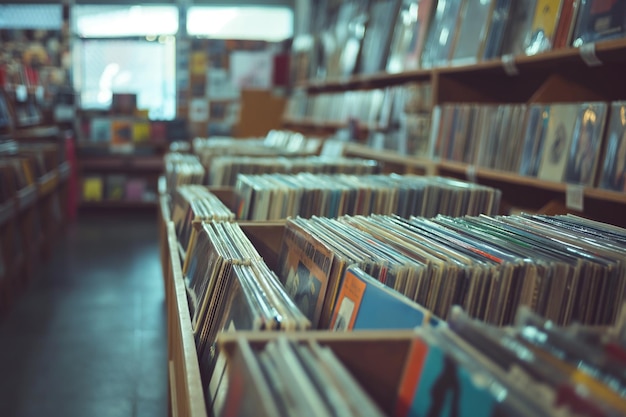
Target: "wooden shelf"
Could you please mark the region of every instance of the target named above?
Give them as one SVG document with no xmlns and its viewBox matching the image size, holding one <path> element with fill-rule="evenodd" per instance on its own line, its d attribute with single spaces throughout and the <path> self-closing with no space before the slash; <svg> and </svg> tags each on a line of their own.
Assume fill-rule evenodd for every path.
<svg viewBox="0 0 626 417">
<path fill-rule="evenodd" d="M 83 171 L 127 171 L 160 172 L 164 171 L 164 162 L 162 156 L 134 156 L 124 155 L 108 156 L 103 156 L 83 157 L 79 162 L 80 169 Z"/>
<path fill-rule="evenodd" d="M 338 79 L 330 79 L 322 81 L 314 81 L 298 84 L 297 88 L 303 88 L 311 93 L 332 92 L 359 89 L 368 89 L 379 88 L 411 82 L 421 82 L 430 81 L 432 74 L 432 70 L 412 70 L 396 73 L 391 73 L 381 72 L 373 74 L 359 74 L 349 77 Z"/>
<path fill-rule="evenodd" d="M 344 146 L 343 153 L 344 156 L 376 160 L 381 162 L 389 168 L 383 170 L 400 174 L 406 174 L 417 173 L 425 175 L 434 175 L 437 171 L 437 164 L 431 160 L 409 156 L 402 155 L 394 151 L 374 149 L 364 145 L 353 143 L 348 143 Z M 400 168 L 394 172 L 394 168 Z"/>
<path fill-rule="evenodd" d="M 105 209 L 151 209 L 157 207 L 157 201 L 142 201 L 110 200 L 105 200 L 101 201 L 83 201 L 79 203 L 79 208 L 90 209 L 98 208 Z"/>
<path fill-rule="evenodd" d="M 284 119 L 282 123 L 284 128 L 313 133 L 317 133 L 321 132 L 325 134 L 331 134 L 339 130 L 349 128 L 349 122 L 326 122 L 309 118 L 303 118 L 301 119 Z M 361 137 L 365 136 L 371 132 L 374 132 L 378 131 L 383 132 L 387 130 L 374 125 L 364 124 L 357 120 L 357 134 Z"/>
<path fill-rule="evenodd" d="M 461 76 L 467 74 L 480 73 L 483 77 L 492 74 L 506 75 L 505 66 L 502 59 L 496 59 L 458 66 L 453 65 L 428 69 L 414 70 L 397 73 L 379 73 L 368 75 L 356 75 L 339 79 L 333 79 L 318 81 L 311 81 L 297 84 L 295 87 L 305 89 L 310 93 L 331 92 L 384 87 L 412 82 L 419 82 L 430 81 L 434 76 L 443 75 Z M 587 66 L 581 56 L 579 48 L 568 47 L 533 55 L 518 55 L 513 58 L 513 63 L 520 73 L 545 70 L 550 71 L 560 70 L 570 65 L 579 66 Z M 595 54 L 602 63 L 611 63 L 624 62 L 626 54 L 626 38 L 600 42 L 595 45 Z"/>
<path fill-rule="evenodd" d="M 511 184 L 559 193 L 566 194 L 568 185 L 567 183 L 550 181 L 537 178 L 524 176 L 514 173 L 504 171 L 481 168 L 473 168 L 474 172 L 477 179 L 505 182 Z M 626 204 L 626 193 L 622 193 L 590 187 L 584 187 L 584 197 L 604 201 L 622 204 Z M 466 175 L 470 169 L 471 165 L 462 163 L 447 161 L 442 161 L 437 164 L 440 175 L 448 172 Z"/>
<path fill-rule="evenodd" d="M 193 334 L 185 284 L 178 252 L 178 244 L 173 222 L 164 220 L 165 236 L 164 248 L 166 252 L 167 267 L 168 273 L 165 279 L 168 326 L 168 335 L 169 393 L 170 415 L 176 416 L 199 417 L 207 417 L 206 405 L 200 373 L 196 347 Z"/>
<path fill-rule="evenodd" d="M 60 129 L 56 126 L 43 126 L 39 127 L 29 127 L 21 129 L 15 130 L 13 133 L 13 135 L 16 140 L 25 139 L 29 139 L 52 138 L 57 139 L 60 134 Z"/>
<path fill-rule="evenodd" d="M 125 153 L 115 151 L 116 146 L 123 148 L 125 146 L 135 150 L 150 150 L 161 151 L 167 148 L 168 144 L 164 142 L 156 142 L 149 140 L 144 142 L 132 143 L 125 145 L 114 145 L 109 142 L 96 142 L 88 140 L 81 140 L 77 142 L 77 149 L 113 149 L 113 153 L 116 155 L 123 154 Z"/>
</svg>

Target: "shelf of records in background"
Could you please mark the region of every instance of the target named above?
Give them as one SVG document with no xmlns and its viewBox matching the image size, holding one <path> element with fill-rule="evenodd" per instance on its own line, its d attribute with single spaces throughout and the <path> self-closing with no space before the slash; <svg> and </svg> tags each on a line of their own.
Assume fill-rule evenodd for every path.
<svg viewBox="0 0 626 417">
<path fill-rule="evenodd" d="M 34 274 L 38 265 L 49 257 L 69 212 L 68 186 L 70 174 L 70 166 L 66 158 L 65 146 L 60 131 L 55 128 L 37 129 L 16 132 L 15 140 L 9 137 L 3 138 L 0 143 L 0 211 L 0 311 L 9 307 Z"/>
<path fill-rule="evenodd" d="M 170 143 L 175 139 L 186 139 L 185 124 L 178 120 L 149 120 L 147 110 L 137 109 L 137 98 L 136 94 L 114 93 L 110 109 L 102 111 L 82 111 L 78 121 L 78 163 L 80 183 L 80 206 L 106 208 L 155 207 L 157 202 L 157 182 L 164 169 L 163 155 Z"/>
<path fill-rule="evenodd" d="M 310 34 L 295 37 L 292 49 L 292 79 L 314 89 L 351 89 L 359 86 L 390 82 L 405 82 L 421 74 L 428 76 L 428 70 L 450 67 L 451 71 L 475 71 L 484 69 L 508 67 L 508 72 L 513 73 L 517 65 L 551 65 L 555 61 L 566 61 L 581 55 L 592 64 L 606 49 L 604 42 L 623 38 L 626 34 L 624 26 L 625 6 L 620 2 L 605 3 L 601 0 L 527 0 L 523 1 L 469 0 L 438 1 L 434 0 L 354 0 L 345 2 L 331 1 L 314 5 Z M 618 52 L 624 50 L 624 42 L 618 42 Z"/>
<path fill-rule="evenodd" d="M 344 365 L 358 384 L 341 385 L 350 377 L 331 376 L 336 390 L 350 390 L 344 401 L 379 408 L 387 415 L 426 415 L 428 409 L 456 407 L 459 415 L 492 415 L 495 409 L 515 415 L 551 415 L 549 409 L 570 407 L 570 412 L 596 416 L 596 411 L 623 413 L 625 403 L 615 378 L 620 348 L 606 332 L 589 333 L 558 329 L 525 312 L 513 333 L 482 323 L 513 324 L 519 305 L 524 305 L 557 323 L 614 324 L 624 297 L 625 229 L 570 216 L 438 217 L 432 220 L 387 216 L 293 219 L 281 224 L 230 223 L 235 216 L 203 186 L 185 186 L 164 200 L 164 213 L 170 213 L 175 223 L 169 226 L 169 258 L 173 272 L 166 283 L 171 326 L 175 326 L 170 352 L 174 405 L 200 416 L 198 396 L 204 391 L 206 404 L 217 415 L 231 415 L 233 408 L 246 415 L 274 415 L 275 408 L 303 406 L 283 400 L 304 387 L 313 387 L 304 401 L 321 396 L 320 415 L 327 415 L 322 407 L 339 407 L 338 399 L 327 399 L 322 381 L 330 362 L 337 371 Z M 407 329 L 423 326 L 417 333 L 291 334 L 281 341 L 274 330 L 321 329 L 344 330 Z M 569 394 L 557 403 L 554 396 L 537 396 L 533 385 Z M 430 391 L 440 385 L 457 393 L 448 397 Z M 317 343 L 329 347 L 339 359 L 320 353 Z M 233 330 L 273 330 L 264 334 L 229 333 Z M 181 272 L 179 244 L 186 248 L 186 258 Z M 466 312 L 449 313 L 451 305 L 461 305 Z M 610 343 L 614 350 L 601 349 L 597 343 Z M 283 383 L 295 377 L 301 385 Z M 195 341 L 198 358 L 188 344 Z M 511 369 L 524 370 L 512 378 Z M 354 394 L 359 386 L 368 394 Z M 575 368 L 581 361 L 592 366 Z M 439 319 L 447 319 L 450 327 L 441 324 Z M 227 331 L 219 342 L 218 333 Z"/>
<path fill-rule="evenodd" d="M 621 80 L 625 70 L 624 5 L 620 2 L 606 4 L 595 1 L 484 1 L 458 0 L 442 2 L 430 1 L 380 1 L 370 2 L 329 3 L 317 8 L 318 20 L 313 23 L 313 40 L 309 42 L 294 41 L 294 70 L 300 82 L 291 97 L 284 119 L 286 127 L 318 135 L 328 135 L 338 128 L 344 130 L 350 139 L 357 139 L 376 149 L 389 149 L 410 157 L 441 158 L 438 172 L 503 188 L 505 200 L 511 196 L 513 207 L 529 201 L 531 193 L 544 204 L 554 199 L 568 209 L 594 213 L 610 211 L 610 222 L 618 221 L 624 200 L 619 183 L 607 179 L 623 164 L 618 152 L 621 133 L 618 125 L 620 100 L 626 100 L 626 90 Z M 585 152 L 593 163 L 585 179 L 571 180 L 572 176 L 560 171 L 578 146 L 579 126 L 574 116 L 549 111 L 552 104 L 569 103 L 578 104 L 604 102 L 613 109 L 598 116 L 592 147 Z M 520 152 L 501 159 L 490 143 L 507 140 L 505 134 L 517 138 L 510 150 L 532 146 L 526 139 L 540 137 L 536 148 L 538 160 L 544 162 L 542 152 L 555 141 L 554 132 L 547 128 L 533 136 L 529 131 L 537 128 L 533 108 L 542 105 L 548 113 L 546 124 L 563 124 L 567 138 L 557 141 L 564 144 L 554 175 L 527 170 L 528 156 Z M 451 129 L 463 139 L 453 140 L 440 133 L 443 110 L 455 104 L 464 109 L 445 122 L 457 123 Z M 493 110 L 496 106 L 522 104 L 528 106 L 512 121 L 507 110 Z M 345 28 L 359 22 L 367 22 L 362 40 Z M 382 16 L 397 16 L 395 27 L 384 22 Z M 322 51 L 320 61 L 316 61 L 308 54 L 311 50 Z M 440 149 L 442 143 L 455 142 L 454 149 Z M 349 54 L 356 44 L 360 46 L 360 54 Z M 566 181 L 584 185 L 584 189 L 567 185 Z M 510 135 L 512 122 L 518 130 Z M 378 159 L 373 151 L 370 157 Z"/>
<path fill-rule="evenodd" d="M 120 154 L 116 155 L 88 156 L 84 155 L 80 158 L 78 166 L 80 185 L 80 207 L 122 208 L 127 207 L 155 207 L 157 202 L 157 189 L 159 176 L 163 173 L 164 168 L 163 155 L 134 155 Z"/>
</svg>

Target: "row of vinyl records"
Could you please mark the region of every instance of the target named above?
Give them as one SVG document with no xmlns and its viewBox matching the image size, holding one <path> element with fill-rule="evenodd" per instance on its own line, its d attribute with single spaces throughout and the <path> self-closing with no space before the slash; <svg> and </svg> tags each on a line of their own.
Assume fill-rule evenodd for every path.
<svg viewBox="0 0 626 417">
<path fill-rule="evenodd" d="M 307 173 L 301 173 L 296 175 L 275 174 L 255 175 L 239 175 L 235 188 L 237 215 L 237 219 L 260 221 L 285 219 L 289 217 L 301 217 L 308 218 L 314 215 L 326 217 L 337 217 L 343 215 L 396 214 L 407 219 L 411 215 L 430 217 L 439 214 L 454 216 L 486 214 L 498 213 L 501 194 L 499 190 L 489 187 L 441 177 L 430 177 L 410 175 L 372 175 L 366 176 L 344 175 L 323 175 Z"/>
<path fill-rule="evenodd" d="M 404 218 L 415 216 L 430 217 L 440 214 L 457 217 L 468 215 L 495 214 L 499 211 L 501 193 L 497 189 L 461 181 L 438 177 L 387 175 L 365 176 L 361 177 L 340 175 L 331 176 L 306 174 L 291 176 L 276 174 L 270 174 L 263 176 L 240 176 L 234 200 L 225 202 L 212 193 L 210 188 L 199 185 L 180 185 L 172 195 L 170 210 L 181 245 L 186 252 L 194 220 L 219 221 L 248 220 L 283 220 L 289 217 L 300 217 L 309 218 L 313 216 L 336 217 L 343 215 L 395 214 Z M 229 204 L 236 212 L 231 211 Z"/>
<path fill-rule="evenodd" d="M 422 83 L 410 83 L 400 86 L 393 86 L 382 89 L 360 90 L 341 92 L 309 94 L 304 90 L 295 90 L 289 99 L 284 115 L 285 120 L 294 121 L 308 120 L 321 123 L 345 123 L 350 120 L 355 120 L 366 126 L 381 129 L 391 129 L 402 113 L 411 114 L 430 114 L 432 107 L 432 88 L 429 82 Z"/>
<path fill-rule="evenodd" d="M 237 155 L 244 151 L 249 155 L 257 155 L 261 156 L 276 155 L 312 155 L 316 154 L 321 144 L 319 139 L 309 138 L 298 132 L 274 129 L 269 131 L 265 137 L 257 138 L 239 139 L 235 140 L 231 137 L 223 137 L 215 136 L 208 138 L 194 138 L 192 143 L 193 153 L 199 156 L 203 165 L 209 166 L 211 157 L 226 155 Z"/>
<path fill-rule="evenodd" d="M 504 330 L 468 318 L 461 309 L 455 309 L 446 325 L 422 327 L 411 332 L 377 333 L 341 339 L 322 333 L 310 338 L 300 333 L 292 336 L 279 335 L 261 340 L 253 337 L 221 338 L 220 345 L 229 351 L 226 398 L 212 402 L 215 416 L 379 416 L 476 417 L 499 416 L 522 417 L 557 416 L 621 416 L 626 412 L 623 393 L 626 344 L 620 327 L 597 333 L 576 327 L 557 327 L 524 309 L 518 311 L 515 327 Z"/>
<path fill-rule="evenodd" d="M 188 184 L 207 184 L 213 186 L 234 186 L 239 175 L 257 175 L 267 173 L 297 173 L 306 172 L 318 174 L 333 174 L 364 175 L 378 173 L 380 168 L 376 161 L 357 158 L 309 156 L 304 157 L 294 156 L 289 157 L 283 156 L 276 157 L 272 156 L 266 157 L 230 155 L 212 157 L 210 168 L 206 169 L 195 155 L 169 153 L 165 156 L 166 168 L 166 179 L 169 187 L 174 190 L 176 186 Z"/>
<path fill-rule="evenodd" d="M 320 217 L 288 219 L 284 232 L 277 271 L 281 281 L 315 328 L 329 328 L 340 310 L 337 295 L 342 284 L 350 296 L 356 287 L 343 274 L 348 265 L 355 264 L 384 283 L 433 312 L 436 316 L 445 318 L 452 304 L 462 305 L 472 316 L 497 324 L 510 323 L 517 304 L 526 305 L 557 323 L 577 322 L 592 324 L 613 323 L 626 289 L 624 255 L 625 238 L 623 229 L 571 216 L 555 217 L 526 215 L 489 217 L 457 217 L 439 216 L 429 219 L 421 217 L 401 218 L 397 216 L 372 215 L 368 216 L 344 216 L 334 219 Z M 204 284 L 206 270 L 212 262 L 204 254 L 211 252 L 197 246 L 198 238 L 206 243 L 210 232 L 193 229 L 193 221 L 231 220 L 235 217 L 217 198 L 207 198 L 208 191 L 195 186 L 175 196 L 173 218 L 181 245 L 186 251 L 185 266 L 193 265 L 192 270 L 184 270 L 191 282 Z M 229 224 L 231 239 L 237 240 L 238 227 Z M 195 288 L 195 297 L 203 295 Z M 211 213 L 223 213 L 215 218 Z"/>
<path fill-rule="evenodd" d="M 473 63 L 506 55 L 534 54 L 571 45 L 577 47 L 586 44 L 625 36 L 625 6 L 621 1 L 607 2 L 603 0 L 441 0 L 354 0 L 339 2 L 329 0 L 316 5 L 317 18 L 313 23 L 314 36 L 302 36 L 294 40 L 292 72 L 295 80 L 333 78 L 360 73 L 367 74 L 381 71 L 396 72 L 414 69 Z"/>
<path fill-rule="evenodd" d="M 145 118 L 126 116 L 106 116 L 96 116 L 84 117 L 80 119 L 80 133 L 82 140 L 87 142 L 106 143 L 113 145 L 144 144 L 148 143 L 157 144 L 162 144 L 167 142 L 172 138 L 183 138 L 180 132 L 184 130 L 179 121 L 149 120 Z"/>
<path fill-rule="evenodd" d="M 226 364 L 215 344 L 219 333 L 232 330 L 293 331 L 315 328 L 336 330 L 407 329 L 427 326 L 448 328 L 440 318 L 448 320 L 449 326 L 490 360 L 474 364 L 481 368 L 492 362 L 503 368 L 501 376 L 519 361 L 527 360 L 523 367 L 533 381 L 568 386 L 570 382 L 554 374 L 555 368 L 570 376 L 573 386 L 590 384 L 591 397 L 576 391 L 565 403 L 572 405 L 590 402 L 607 414 L 593 414 L 598 409 L 583 407 L 581 415 L 619 415 L 626 410 L 621 386 L 600 387 L 611 380 L 611 365 L 585 379 L 568 371 L 543 354 L 520 341 L 514 346 L 511 333 L 466 319 L 460 320 L 452 305 L 462 306 L 469 316 L 494 325 L 512 324 L 519 306 L 525 306 L 556 323 L 615 323 L 624 298 L 626 230 L 572 216 L 447 217 L 402 219 L 386 216 L 356 217 L 335 219 L 291 219 L 286 225 L 276 274 L 269 269 L 236 222 L 195 222 L 183 267 L 203 383 L 207 390 L 207 402 L 217 415 L 225 404 L 223 390 L 227 389 Z M 401 393 L 402 415 L 427 415 L 426 398 L 435 398 L 428 388 L 416 397 L 415 384 L 421 374 L 413 368 L 413 391 Z M 476 381 L 467 388 L 467 381 L 462 385 L 473 393 L 480 407 L 468 408 L 456 415 L 491 415 L 497 393 Z M 540 333 L 530 333 L 524 336 L 547 350 L 546 338 Z M 436 366 L 437 361 L 429 357 L 428 363 L 441 372 L 454 363 Z M 459 399 L 453 396 L 438 406 L 455 404 Z M 524 379 L 524 395 L 535 396 Z M 567 363 L 574 358 L 551 352 Z M 431 339 L 422 340 L 421 348 L 428 350 Z M 474 334 L 472 328 L 487 332 L 481 336 Z M 540 408 L 540 415 L 553 415 Z M 544 370 L 530 372 L 537 365 Z M 440 410 L 435 415 L 449 415 Z"/>
<path fill-rule="evenodd" d="M 119 201 L 156 202 L 156 186 L 152 184 L 145 178 L 128 176 L 119 174 L 90 174 L 82 178 L 82 187 L 81 200 L 85 202 Z"/>
<path fill-rule="evenodd" d="M 199 184 L 208 183 L 207 173 L 212 165 L 213 159 L 228 156 L 283 156 L 287 157 L 306 156 L 312 156 L 317 154 L 321 145 L 320 140 L 306 137 L 300 133 L 287 131 L 272 130 L 263 138 L 236 139 L 229 137 L 195 138 L 192 143 L 191 149 L 193 156 L 174 149 L 165 156 L 165 163 L 166 179 L 169 189 L 174 190 L 177 185 L 188 184 Z"/>
<path fill-rule="evenodd" d="M 547 180 L 580 184 L 618 191 L 625 191 L 626 167 L 626 102 L 614 102 L 609 105 L 603 102 L 584 103 L 524 104 L 499 105 L 451 104 L 441 106 L 440 119 L 434 118 L 433 138 L 434 154 L 442 159 L 462 162 L 482 167 L 514 172 Z"/>
</svg>

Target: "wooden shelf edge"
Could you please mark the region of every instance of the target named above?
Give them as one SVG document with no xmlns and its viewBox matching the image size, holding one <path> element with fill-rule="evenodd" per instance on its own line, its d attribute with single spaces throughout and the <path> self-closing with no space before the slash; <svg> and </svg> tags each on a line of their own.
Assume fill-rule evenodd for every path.
<svg viewBox="0 0 626 417">
<path fill-rule="evenodd" d="M 567 193 L 568 183 L 549 181 L 537 178 L 524 176 L 514 173 L 483 168 L 476 168 L 475 172 L 476 178 L 503 182 L 555 192 L 562 193 Z M 591 187 L 584 187 L 584 197 L 604 201 L 626 204 L 626 193 L 623 193 Z M 449 161 L 441 161 L 437 164 L 440 171 L 444 171 L 453 172 L 459 174 L 464 174 L 468 172 L 469 164 Z"/>
<path fill-rule="evenodd" d="M 621 204 L 626 204 L 626 193 L 619 192 L 607 190 L 596 188 L 592 188 L 586 187 L 584 191 L 585 198 L 591 198 L 599 200 L 608 201 Z"/>
<path fill-rule="evenodd" d="M 157 201 L 110 201 L 104 200 L 102 201 L 83 201 L 79 203 L 79 208 L 105 208 L 109 209 L 135 208 L 139 209 L 144 208 L 157 208 Z"/>
<path fill-rule="evenodd" d="M 303 89 L 310 93 L 318 93 L 336 91 L 344 91 L 352 89 L 364 89 L 395 85 L 412 82 L 427 81 L 431 79 L 435 73 L 447 75 L 453 75 L 483 71 L 504 71 L 504 65 L 501 58 L 467 64 L 451 65 L 426 69 L 417 69 L 394 73 L 381 72 L 373 74 L 359 74 L 349 77 L 296 83 L 296 88 Z M 580 63 L 584 63 L 578 47 L 568 47 L 553 50 L 533 55 L 518 55 L 513 58 L 516 67 L 522 71 L 542 67 L 554 67 L 567 62 L 576 61 Z M 623 55 L 626 51 L 626 38 L 618 38 L 595 43 L 595 52 L 601 62 L 614 62 L 623 59 Z"/>
<path fill-rule="evenodd" d="M 160 172 L 164 170 L 164 162 L 161 157 L 151 156 L 132 156 L 130 157 L 126 156 L 117 158 L 110 156 L 86 158 L 79 161 L 79 166 L 82 171 L 97 171 L 101 170 L 114 171 L 135 171 L 156 172 Z"/>
<path fill-rule="evenodd" d="M 246 340 L 251 343 L 261 343 L 273 340 L 280 337 L 285 337 L 291 340 L 295 340 L 308 341 L 313 340 L 321 342 L 332 341 L 378 341 L 382 339 L 387 341 L 400 340 L 412 340 L 416 335 L 415 331 L 411 330 L 364 330 L 356 332 L 340 332 L 328 330 L 312 330 L 305 331 L 285 332 L 238 331 L 236 332 L 222 332 L 218 334 L 217 343 L 221 346 L 232 343 L 242 339 Z"/>
<path fill-rule="evenodd" d="M 178 244 L 173 221 L 167 221 L 167 237 L 169 249 L 170 261 L 172 271 L 173 297 L 172 301 L 174 309 L 173 313 L 177 315 L 180 332 L 180 346 L 183 363 L 179 364 L 174 363 L 174 369 L 178 365 L 182 367 L 186 379 L 185 383 L 190 415 L 194 417 L 206 417 L 207 415 L 205 404 L 205 400 L 201 382 L 199 364 L 197 357 L 197 351 L 193 335 L 191 319 L 189 312 L 186 290 L 181 265 L 178 254 Z M 175 335 L 168 335 L 170 338 Z"/>
<path fill-rule="evenodd" d="M 423 169 L 430 174 L 436 172 L 437 164 L 433 161 L 428 159 L 404 155 L 400 154 L 397 152 L 389 150 L 379 150 L 368 147 L 368 146 L 355 143 L 347 143 L 344 148 L 343 154 L 346 156 L 377 160 L 383 162 L 404 165 L 408 167 L 419 168 Z"/>
</svg>

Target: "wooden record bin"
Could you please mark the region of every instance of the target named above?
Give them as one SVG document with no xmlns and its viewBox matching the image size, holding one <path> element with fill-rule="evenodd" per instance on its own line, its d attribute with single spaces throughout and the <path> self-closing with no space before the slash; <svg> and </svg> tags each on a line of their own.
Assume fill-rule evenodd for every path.
<svg viewBox="0 0 626 417">
<path fill-rule="evenodd" d="M 170 415 L 174 417 L 206 417 L 207 413 L 200 374 L 196 348 L 192 330 L 186 291 L 178 250 L 178 244 L 173 223 L 161 217 L 167 233 L 166 247 L 167 255 L 163 261 L 168 273 L 165 279 L 165 285 L 167 309 L 168 351 L 169 399 Z"/>
<path fill-rule="evenodd" d="M 164 274 L 167 311 L 169 389 L 170 416 L 207 417 L 207 411 L 194 338 L 191 325 L 191 320 L 185 284 L 182 272 L 182 258 L 169 206 L 169 197 L 165 190 L 161 190 L 158 223 L 161 257 Z M 239 225 L 271 269 L 275 271 L 285 226 L 284 222 L 239 222 Z M 217 191 L 217 196 L 225 202 L 234 196 L 231 188 L 225 188 Z"/>
<path fill-rule="evenodd" d="M 227 355 L 229 378 L 233 378 L 235 374 L 242 376 L 243 383 L 242 392 L 247 400 L 249 395 L 258 408 L 256 415 L 272 416 L 264 406 L 263 398 L 268 398 L 267 388 L 260 377 L 260 370 L 252 357 L 253 351 L 262 348 L 269 342 L 280 336 L 286 337 L 290 340 L 299 343 L 316 342 L 323 346 L 329 347 L 358 383 L 386 415 L 394 415 L 395 408 L 403 372 L 414 335 L 413 331 L 369 331 L 347 332 L 318 331 L 289 333 L 253 332 L 222 333 L 218 338 L 218 347 Z"/>
<path fill-rule="evenodd" d="M 432 106 L 454 103 L 526 104 L 539 103 L 564 103 L 626 100 L 626 84 L 622 81 L 626 70 L 626 39 L 615 39 L 596 43 L 591 54 L 588 49 L 570 48 L 559 49 L 531 56 L 506 57 L 468 65 L 409 71 L 397 74 L 380 73 L 369 75 L 356 75 L 343 80 L 313 81 L 297 85 L 311 96 L 319 94 L 365 90 L 423 82 L 431 83 Z M 373 159 L 382 162 L 384 172 L 433 174 L 463 179 L 498 188 L 503 192 L 502 215 L 521 210 L 549 214 L 572 213 L 626 227 L 626 193 L 605 190 L 593 187 L 571 186 L 563 182 L 549 181 L 508 172 L 444 160 L 439 161 L 402 155 L 392 151 L 375 150 L 361 144 L 350 143 L 344 149 L 344 155 Z M 284 127 L 312 134 L 324 131 L 331 132 L 344 127 L 318 120 L 284 119 Z M 581 200 L 583 207 L 582 211 L 567 203 L 569 199 Z"/>
</svg>

